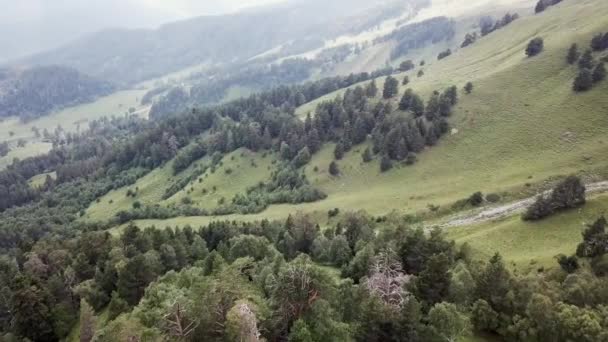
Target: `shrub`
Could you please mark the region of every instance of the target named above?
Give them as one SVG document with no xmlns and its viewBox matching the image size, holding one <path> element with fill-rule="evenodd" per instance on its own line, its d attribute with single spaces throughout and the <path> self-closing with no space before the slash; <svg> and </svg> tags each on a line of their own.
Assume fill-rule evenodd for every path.
<svg viewBox="0 0 608 342">
<path fill-rule="evenodd" d="M 582 69 L 579 73 L 577 77 L 575 79 L 573 85 L 573 90 L 576 92 L 581 92 L 586 91 L 591 89 L 593 85 L 593 75 L 591 71 L 587 69 Z"/>
<path fill-rule="evenodd" d="M 501 200 L 501 196 L 497 194 L 494 193 L 486 195 L 486 201 L 490 202 L 491 203 L 496 203 L 500 201 Z"/>
<path fill-rule="evenodd" d="M 335 208 L 328 211 L 328 217 L 330 218 L 334 217 L 338 215 L 340 211 L 339 208 Z"/>
<path fill-rule="evenodd" d="M 477 192 L 473 194 L 468 198 L 468 203 L 472 205 L 473 206 L 478 206 L 482 204 L 484 200 L 483 195 L 481 192 Z"/>
<path fill-rule="evenodd" d="M 330 175 L 334 176 L 338 176 L 340 173 L 340 171 L 336 162 L 334 161 L 332 161 L 329 166 L 329 171 Z"/>
<path fill-rule="evenodd" d="M 529 42 L 527 47 L 526 50 L 526 54 L 528 57 L 532 57 L 537 55 L 541 53 L 544 47 L 544 41 L 541 37 L 536 37 Z"/>
<path fill-rule="evenodd" d="M 389 157 L 385 155 L 381 158 L 380 167 L 381 172 L 385 172 L 391 169 L 393 166 L 392 162 Z"/>
<path fill-rule="evenodd" d="M 535 202 L 529 207 L 522 217 L 525 220 L 529 221 L 542 219 L 558 211 L 578 207 L 586 203 L 585 195 L 586 189 L 580 178 L 574 176 L 570 176 L 556 186 L 549 196 L 539 196 Z"/>
<path fill-rule="evenodd" d="M 474 87 L 472 82 L 467 82 L 467 83 L 464 88 L 464 89 L 466 93 L 467 94 L 471 94 L 472 91 Z"/>
<path fill-rule="evenodd" d="M 439 53 L 437 59 L 440 60 L 441 60 L 451 55 L 452 53 L 451 49 L 448 49 Z"/>
</svg>

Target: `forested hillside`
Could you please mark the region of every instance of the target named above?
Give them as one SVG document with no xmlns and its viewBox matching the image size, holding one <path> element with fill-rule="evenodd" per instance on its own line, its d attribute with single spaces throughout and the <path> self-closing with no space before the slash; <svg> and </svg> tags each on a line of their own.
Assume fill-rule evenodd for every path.
<svg viewBox="0 0 608 342">
<path fill-rule="evenodd" d="M 360 32 L 376 25 L 383 20 L 409 11 L 415 13 L 419 8 L 428 4 L 428 0 L 409 0 L 404 2 L 388 0 L 374 2 L 345 0 L 328 2 L 316 0 L 312 1 L 290 1 L 285 4 L 227 15 L 202 17 L 165 25 L 156 30 L 110 30 L 87 36 L 67 46 L 26 59 L 24 63 L 69 65 L 87 74 L 125 84 L 130 84 L 156 77 L 202 63 L 221 64 L 243 61 L 284 44 L 284 53 L 288 55 L 303 52 L 323 46 L 324 41 L 344 34 Z"/>
<path fill-rule="evenodd" d="M 52 111 L 92 101 L 101 96 L 106 95 L 114 91 L 114 87 L 109 83 L 95 79 L 70 68 L 57 66 L 31 68 L 23 70 L 5 69 L 0 70 L 0 117 L 16 116 L 25 121 L 37 118 L 45 115 Z"/>
<path fill-rule="evenodd" d="M 331 77 L 319 76 L 365 49 L 364 45 L 322 49 L 312 57 L 255 59 L 205 69 L 178 87 L 162 82 L 140 100 L 152 106 L 149 117 L 138 116 L 135 109 L 121 108 L 121 115 L 90 121 L 83 130 L 67 131 L 59 128 L 42 134 L 53 147 L 49 153 L 12 162 L 0 175 L 0 339 L 10 341 L 195 341 L 382 342 L 608 341 L 608 238 L 606 218 L 608 166 L 605 131 L 608 120 L 608 83 L 605 66 L 608 61 L 608 3 L 602 0 L 541 0 L 536 3 L 501 1 L 503 7 L 470 16 L 440 17 L 396 24 L 374 42 L 386 50 L 387 63 L 383 68 Z M 209 19 L 217 25 L 230 17 L 237 25 L 217 34 L 233 35 L 232 28 L 252 28 L 215 55 L 204 48 L 191 52 L 222 59 L 228 50 L 242 58 L 265 51 L 288 35 L 355 32 L 393 14 L 370 9 L 369 17 L 361 14 L 365 2 L 354 1 L 343 12 L 356 23 L 346 26 L 341 20 L 327 28 L 292 27 L 268 36 L 269 46 L 261 46 L 252 38 L 267 28 L 250 26 L 257 12 Z M 346 4 L 328 4 L 324 14 L 315 0 L 306 7 L 320 16 L 310 23 L 322 25 Z M 247 96 L 225 101 L 225 92 L 236 84 L 253 85 L 259 90 Z M 165 68 L 153 61 L 120 80 L 129 83 Z M 297 20 L 292 3 L 266 10 Z M 135 53 L 130 62 L 99 71 L 111 75 L 142 58 Z M 238 55 L 236 42 L 252 39 Z M 0 143 L 0 155 L 12 147 Z M 32 81 L 35 90 L 46 89 Z"/>
</svg>

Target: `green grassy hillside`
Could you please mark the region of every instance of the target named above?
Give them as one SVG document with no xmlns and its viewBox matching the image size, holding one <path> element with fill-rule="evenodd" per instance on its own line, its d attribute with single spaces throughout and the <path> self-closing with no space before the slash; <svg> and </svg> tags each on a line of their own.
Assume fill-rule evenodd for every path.
<svg viewBox="0 0 608 342">
<path fill-rule="evenodd" d="M 608 3 L 598 0 L 566 1 L 540 14 L 523 18 L 485 37 L 466 49 L 461 49 L 442 61 L 433 61 L 424 67 L 425 76 L 416 78 L 417 69 L 409 73 L 412 88 L 426 96 L 434 90 L 455 84 L 460 88 L 470 80 L 476 87 L 471 95 L 462 94 L 450 122 L 454 130 L 451 135 L 442 139 L 438 145 L 420 154 L 418 163 L 413 166 L 399 166 L 387 173 L 380 173 L 378 160 L 366 164 L 361 161 L 361 152 L 365 146 L 356 146 L 338 163 L 341 171 L 340 177 L 330 177 L 326 169 L 333 158 L 331 143 L 315 155 L 305 171 L 310 181 L 328 194 L 327 200 L 298 205 L 273 205 L 261 214 L 242 216 L 177 218 L 163 221 L 145 220 L 140 224 L 173 225 L 200 225 L 216 219 L 254 220 L 283 218 L 297 210 L 312 213 L 319 217 L 326 217 L 327 210 L 338 207 L 343 211 L 364 209 L 375 215 L 391 212 L 412 213 L 425 210 L 429 204 L 446 206 L 477 191 L 509 193 L 512 198 L 530 195 L 529 185 L 538 185 L 553 177 L 575 173 L 583 174 L 589 179 L 604 179 L 608 174 L 608 161 L 604 157 L 608 147 L 603 130 L 608 124 L 608 82 L 603 82 L 587 93 L 576 94 L 570 89 L 577 70 L 565 62 L 566 49 L 574 42 L 585 48 L 594 34 L 608 30 Z M 528 40 L 538 36 L 545 38 L 545 51 L 536 57 L 528 59 L 524 53 Z M 516 228 L 538 237 L 516 218 L 498 224 L 507 233 Z M 532 248 L 528 253 L 510 253 L 517 262 L 532 258 L 538 251 Z M 238 182 L 237 175 L 216 175 L 214 182 L 222 183 Z M 579 224 L 574 235 L 557 236 L 553 243 L 570 248 L 572 243 L 561 245 L 561 241 L 572 241 L 573 236 L 578 234 Z M 321 99 L 298 108 L 298 115 L 313 110 Z M 553 257 L 557 248 L 548 248 L 546 254 L 538 253 L 537 258 L 546 261 Z M 531 237 L 523 234 L 511 241 L 517 246 Z M 488 245 L 486 253 L 504 245 L 499 241 Z M 495 224 L 476 226 L 474 231 L 484 232 Z M 253 156 L 255 163 L 262 166 L 263 161 L 260 156 Z M 88 212 L 109 212 L 94 206 Z M 323 98 L 334 98 L 342 90 Z"/>
<path fill-rule="evenodd" d="M 255 153 L 245 149 L 239 149 L 225 156 L 215 170 L 209 169 L 194 181 L 186 185 L 183 189 L 164 201 L 163 198 L 165 191 L 172 183 L 190 176 L 197 165 L 209 163 L 208 158 L 202 158 L 185 170 L 174 176 L 171 162 L 154 170 L 140 179 L 133 185 L 110 192 L 91 205 L 84 216 L 87 219 L 96 221 L 109 219 L 122 210 L 129 210 L 136 201 L 146 205 L 167 205 L 178 203 L 188 196 L 195 206 L 206 209 L 216 209 L 222 199 L 228 203 L 237 193 L 244 193 L 247 189 L 267 179 L 274 159 L 272 154 Z M 137 194 L 134 198 L 127 196 L 127 192 L 137 190 Z"/>
</svg>

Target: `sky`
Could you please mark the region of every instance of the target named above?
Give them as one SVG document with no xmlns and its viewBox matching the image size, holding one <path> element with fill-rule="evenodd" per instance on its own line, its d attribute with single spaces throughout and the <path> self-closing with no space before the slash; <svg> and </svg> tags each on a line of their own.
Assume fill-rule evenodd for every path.
<svg viewBox="0 0 608 342">
<path fill-rule="evenodd" d="M 244 8 L 260 6 L 284 1 L 286 0 L 0 0 L 0 63 L 26 55 L 63 45 L 85 34 L 108 28 L 120 27 L 127 28 L 154 28 L 168 22 L 204 15 L 215 15 L 233 12 Z"/>
</svg>

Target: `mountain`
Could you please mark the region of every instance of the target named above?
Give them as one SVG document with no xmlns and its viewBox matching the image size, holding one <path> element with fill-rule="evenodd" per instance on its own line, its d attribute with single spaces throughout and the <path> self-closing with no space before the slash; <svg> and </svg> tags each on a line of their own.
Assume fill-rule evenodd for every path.
<svg viewBox="0 0 608 342">
<path fill-rule="evenodd" d="M 320 46 L 323 41 L 340 35 L 363 30 L 388 17 L 401 15 L 404 11 L 414 11 L 429 2 L 424 0 L 395 1 L 391 0 L 363 1 L 301 1 L 295 0 L 284 4 L 247 10 L 233 14 L 216 16 L 207 16 L 164 25 L 156 30 L 134 30 L 114 29 L 88 35 L 66 46 L 25 59 L 20 62 L 27 65 L 51 64 L 66 65 L 93 76 L 125 84 L 131 84 L 199 64 L 222 64 L 246 60 L 281 45 L 289 43 L 296 52 L 304 46 Z"/>
<path fill-rule="evenodd" d="M 478 1 L 475 12 L 461 9 L 469 0 L 439 1 L 406 22 L 362 33 L 378 43 L 361 54 L 381 54 L 384 68 L 278 84 L 245 97 L 199 106 L 189 102 L 188 85 L 170 90 L 163 114 L 148 119 L 129 114 L 90 122 L 88 131 L 48 133 L 54 147 L 49 153 L 15 162 L 0 173 L 0 285 L 8 295 L 0 299 L 0 331 L 5 339 L 115 341 L 473 341 L 601 341 L 606 340 L 608 296 L 608 223 L 604 217 L 608 200 L 607 117 L 608 3 L 603 0 Z M 263 77 L 300 77 L 301 58 L 297 64 L 275 64 Z M 425 29 L 428 23 L 450 23 L 430 32 Z M 427 16 L 442 9 L 444 17 Z M 341 68 L 359 58 L 353 55 Z"/>
<path fill-rule="evenodd" d="M 14 69 L 0 69 L 0 117 L 16 116 L 24 120 L 32 119 L 46 115 L 52 111 L 92 101 L 101 96 L 107 95 L 114 91 L 114 87 L 110 83 L 93 78 L 78 72 L 74 69 L 58 66 L 33 67 L 24 70 Z"/>
</svg>

